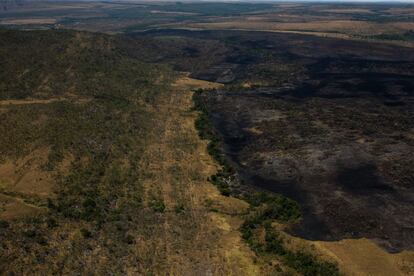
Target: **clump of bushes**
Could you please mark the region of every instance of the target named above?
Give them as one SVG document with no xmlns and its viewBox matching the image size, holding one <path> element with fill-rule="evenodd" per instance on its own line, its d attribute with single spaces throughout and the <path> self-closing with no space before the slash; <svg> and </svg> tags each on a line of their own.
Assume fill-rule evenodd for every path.
<svg viewBox="0 0 414 276">
<path fill-rule="evenodd" d="M 81 234 L 84 238 L 91 238 L 92 236 L 92 232 L 85 228 L 81 228 L 80 230 Z"/>
<path fill-rule="evenodd" d="M 255 240 L 254 234 L 254 230 L 266 224 L 268 224 L 275 220 L 287 223 L 292 222 L 300 218 L 300 210 L 297 202 L 285 197 L 278 195 L 270 194 L 262 192 L 258 192 L 243 196 L 244 198 L 251 206 L 252 208 L 249 215 L 245 220 L 240 229 L 243 238 L 250 246 L 258 251 L 262 251 Z"/>
<path fill-rule="evenodd" d="M 231 182 L 235 181 L 235 174 L 234 170 L 230 167 L 228 166 L 224 166 L 221 170 L 214 175 L 212 175 L 209 179 L 210 182 L 216 186 L 222 195 L 226 196 L 230 196 L 232 192 L 230 185 Z"/>
<path fill-rule="evenodd" d="M 233 179 L 235 173 L 231 166 L 228 165 L 225 158 L 220 146 L 220 141 L 219 137 L 209 119 L 207 110 L 203 102 L 201 95 L 203 91 L 202 89 L 197 89 L 193 95 L 194 109 L 200 112 L 198 117 L 195 122 L 195 126 L 201 139 L 209 140 L 207 147 L 208 152 L 223 168 L 216 174 L 210 177 L 209 181 L 216 186 L 222 195 L 227 196 L 231 196 L 231 189 L 229 184 Z"/>
<path fill-rule="evenodd" d="M 242 237 L 255 252 L 259 254 L 273 254 L 279 256 L 285 264 L 305 276 L 312 276 L 319 275 L 324 276 L 339 275 L 339 271 L 337 265 L 333 263 L 320 260 L 312 254 L 303 250 L 297 251 L 293 251 L 285 247 L 282 237 L 279 234 L 271 225 L 272 221 L 279 221 L 287 223 L 292 222 L 300 218 L 300 212 L 298 204 L 294 201 L 283 196 L 264 193 L 263 192 L 245 196 L 246 201 L 250 203 L 253 209 L 248 217 L 240 228 Z M 260 240 L 257 233 L 260 229 L 265 231 L 264 241 Z"/>
<path fill-rule="evenodd" d="M 210 182 L 216 186 L 222 195 L 226 196 L 230 196 L 231 195 L 231 191 L 229 186 L 227 182 L 226 183 L 226 178 L 221 175 L 221 172 L 220 172 L 215 175 L 212 175 L 209 180 L 210 180 Z"/>
<path fill-rule="evenodd" d="M 288 249 L 284 246 L 283 241 L 277 232 L 277 231 L 272 228 L 270 224 L 266 224 L 265 227 L 266 234 L 265 235 L 265 252 L 272 254 L 275 254 L 282 257 L 283 262 L 288 266 L 295 269 L 298 272 L 305 276 L 332 276 L 339 275 L 339 271 L 336 264 L 318 259 L 314 255 L 307 252 L 303 250 L 296 251 L 292 251 Z"/>
<path fill-rule="evenodd" d="M 163 201 L 159 199 L 154 199 L 149 202 L 149 204 L 150 208 L 155 212 L 163 213 L 164 212 L 166 207 Z"/>
<path fill-rule="evenodd" d="M 279 256 L 284 264 L 289 267 L 294 269 L 301 274 L 305 276 L 334 276 L 339 275 L 339 270 L 336 264 L 327 261 L 321 260 L 312 254 L 304 250 L 294 251 L 287 248 L 284 244 L 283 238 L 280 235 L 271 225 L 270 221 L 263 222 L 260 217 L 257 216 L 245 221 L 240 229 L 242 234 L 242 237 L 257 254 L 271 254 Z M 255 232 L 259 229 L 264 229 L 265 233 L 264 241 L 260 241 Z"/>
<path fill-rule="evenodd" d="M 3 229 L 9 228 L 10 224 L 6 221 L 4 220 L 0 220 L 0 229 L 4 228 Z"/>
<path fill-rule="evenodd" d="M 262 192 L 258 192 L 245 195 L 244 198 L 251 206 L 256 207 L 262 207 L 260 212 L 258 214 L 260 221 L 271 220 L 276 220 L 284 222 L 290 222 L 296 220 L 300 217 L 300 210 L 299 206 L 297 202 L 286 197 L 280 195 Z"/>
</svg>

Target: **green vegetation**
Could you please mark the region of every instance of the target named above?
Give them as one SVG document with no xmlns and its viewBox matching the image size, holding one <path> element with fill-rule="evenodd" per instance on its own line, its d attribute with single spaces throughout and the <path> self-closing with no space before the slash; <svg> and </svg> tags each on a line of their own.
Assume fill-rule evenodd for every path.
<svg viewBox="0 0 414 276">
<path fill-rule="evenodd" d="M 10 223 L 6 222 L 0 224 L 0 271 L 12 271 L 21 274 L 36 268 L 42 271 L 42 265 L 68 260 L 60 264 L 70 270 L 87 273 L 88 266 L 78 265 L 84 263 L 83 254 L 92 247 L 102 247 L 100 255 L 108 260 L 99 266 L 106 272 L 125 273 L 122 267 L 127 266 L 118 260 L 128 257 L 135 237 L 148 235 L 150 226 L 157 223 L 165 208 L 163 201 L 155 200 L 144 203 L 143 181 L 148 177 L 140 168 L 141 157 L 147 141 L 147 135 L 154 127 L 152 108 L 163 94 L 167 92 L 175 74 L 165 66 L 147 64 L 127 55 L 113 45 L 117 37 L 68 31 L 25 32 L 15 31 L 1 31 L 0 58 L 7 69 L 0 72 L 0 99 L 13 101 L 26 100 L 25 104 L 12 104 L 5 106 L 0 115 L 0 131 L 4 132 L 0 139 L 1 161 L 21 159 L 35 151 L 46 152 L 46 159 L 39 169 L 53 175 L 53 191 L 44 204 L 46 211 L 32 218 Z M 53 274 L 63 271 L 57 266 L 51 266 L 44 270 Z M 72 251 L 61 245 L 69 241 Z M 79 229 L 78 234 L 72 237 L 73 229 Z M 30 258 L 30 254 L 35 254 L 38 258 Z"/>
<path fill-rule="evenodd" d="M 306 276 L 323 275 L 339 275 L 338 267 L 334 264 L 326 261 L 320 260 L 315 256 L 305 250 L 292 250 L 287 247 L 279 232 L 271 225 L 274 220 L 285 223 L 291 223 L 300 218 L 299 209 L 297 203 L 287 198 L 277 195 L 271 195 L 267 193 L 256 193 L 246 199 L 252 205 L 253 209 L 248 217 L 242 225 L 240 229 L 242 237 L 257 254 L 262 255 L 274 255 L 279 257 L 285 265 L 295 270 L 301 274 Z M 265 231 L 264 240 L 260 238 L 259 234 L 260 230 Z"/>
<path fill-rule="evenodd" d="M 283 246 L 283 240 L 280 238 L 278 233 L 268 224 L 265 227 L 266 234 L 265 235 L 265 241 L 264 250 L 266 253 L 275 254 L 281 256 L 283 261 L 290 267 L 294 268 L 298 272 L 305 276 L 312 276 L 316 275 L 321 276 L 332 276 L 339 275 L 338 267 L 335 264 L 317 259 L 315 256 L 309 253 L 302 250 L 300 251 L 291 251 Z"/>
<path fill-rule="evenodd" d="M 122 53 L 121 49 L 115 47 L 117 37 L 104 36 L 96 34 L 66 31 L 59 31 L 47 32 L 37 31 L 17 33 L 13 31 L 1 30 L 2 39 L 0 43 L 0 59 L 4 61 L 3 66 L 9 69 L 0 71 L 0 99 L 46 98 L 68 94 L 116 101 L 121 105 L 133 100 L 133 97 L 151 97 L 154 93 L 149 90 L 151 81 L 155 79 L 160 71 L 165 69 L 145 64 L 136 59 L 131 58 Z M 30 41 L 30 45 L 21 45 L 26 41 Z"/>
<path fill-rule="evenodd" d="M 203 90 L 199 88 L 193 95 L 194 108 L 199 111 L 199 115 L 195 122 L 195 126 L 201 139 L 208 140 L 207 150 L 210 155 L 221 165 L 222 169 L 214 175 L 209 178 L 210 182 L 214 184 L 219 190 L 222 195 L 229 196 L 231 195 L 231 191 L 229 185 L 229 183 L 233 180 L 235 171 L 232 168 L 227 162 L 221 148 L 220 140 L 211 123 L 206 109 L 203 104 L 201 97 Z"/>
<path fill-rule="evenodd" d="M 174 75 L 166 69 L 158 66 L 149 65 L 123 55 L 111 46 L 112 37 L 66 31 L 40 32 L 22 32 L 4 31 L 0 45 L 2 60 L 6 61 L 8 70 L 2 70 L 0 77 L 2 86 L 0 92 L 0 99 L 42 98 L 65 97 L 65 100 L 43 104 L 21 105 L 11 106 L 8 111 L 0 115 L 1 124 L 0 129 L 4 134 L 0 139 L 0 150 L 3 158 L 16 158 L 21 157 L 36 149 L 49 148 L 48 162 L 43 165 L 44 170 L 55 171 L 68 155 L 72 158 L 69 172 L 56 178 L 56 189 L 57 197 L 48 201 L 52 211 L 71 219 L 90 221 L 95 221 L 101 224 L 119 218 L 118 214 L 131 212 L 142 205 L 140 178 L 140 173 L 137 169 L 146 134 L 151 125 L 151 115 L 142 104 L 151 104 L 156 101 L 157 95 L 165 90 L 169 77 Z M 157 76 L 161 73 L 167 78 L 159 82 Z M 30 45 L 31 51 L 21 45 Z M 161 206 L 153 209 L 160 212 Z"/>
<path fill-rule="evenodd" d="M 294 201 L 286 197 L 279 195 L 275 195 L 270 193 L 260 192 L 256 192 L 254 193 L 250 193 L 244 196 L 244 198 L 252 207 L 256 208 L 260 208 L 260 212 L 256 214 L 254 219 L 255 221 L 276 220 L 284 222 L 289 222 L 294 221 L 300 218 L 300 212 L 298 204 Z"/>
</svg>

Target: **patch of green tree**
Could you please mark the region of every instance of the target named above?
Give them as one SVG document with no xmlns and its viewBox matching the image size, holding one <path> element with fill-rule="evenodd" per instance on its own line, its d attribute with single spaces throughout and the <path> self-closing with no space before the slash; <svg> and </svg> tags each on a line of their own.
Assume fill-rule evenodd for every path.
<svg viewBox="0 0 414 276">
<path fill-rule="evenodd" d="M 242 237 L 257 254 L 262 255 L 274 255 L 281 259 L 284 264 L 289 267 L 292 268 L 302 275 L 309 276 L 329 276 L 340 275 L 337 264 L 320 259 L 313 254 L 303 249 L 297 250 L 290 250 L 285 244 L 283 239 L 277 230 L 274 229 L 271 224 L 271 220 L 263 220 L 261 216 L 253 216 L 244 222 L 240 229 Z M 260 239 L 256 232 L 260 229 L 265 231 L 264 240 Z"/>
<path fill-rule="evenodd" d="M 148 225 L 157 225 L 166 205 L 160 201 L 144 202 L 143 182 L 147 176 L 140 168 L 141 157 L 151 130 L 156 127 L 152 109 L 167 92 L 175 74 L 166 66 L 145 63 L 116 47 L 113 40 L 118 38 L 105 35 L 70 31 L 36 31 L 30 32 L 1 30 L 0 59 L 5 70 L 0 70 L 0 99 L 49 99 L 61 97 L 66 99 L 52 102 L 20 105 L 8 105 L 0 114 L 0 161 L 21 159 L 37 150 L 48 150 L 48 156 L 40 168 L 54 175 L 54 193 L 46 202 L 47 212 L 33 218 L 6 223 L 0 222 L 0 249 L 8 248 L 0 257 L 0 270 L 17 272 L 23 275 L 30 268 L 55 261 L 53 252 L 59 251 L 59 239 L 66 240 L 67 231 L 79 226 L 79 238 L 75 239 L 66 257 L 69 261 L 66 265 L 69 270 L 82 274 L 82 256 L 93 246 L 99 246 L 111 265 L 107 269 L 115 274 L 125 274 L 120 261 L 127 257 L 135 236 L 148 235 Z M 4 262 L 9 259 L 16 259 L 17 255 L 20 261 L 14 262 Z M 17 229 L 27 229 L 27 233 Z M 56 236 L 56 231 L 63 232 Z"/>
<path fill-rule="evenodd" d="M 231 181 L 234 176 L 234 171 L 231 166 L 227 162 L 223 153 L 221 149 L 221 142 L 218 135 L 215 130 L 208 116 L 208 112 L 203 103 L 201 95 L 204 91 L 200 89 L 195 91 L 193 95 L 194 109 L 199 111 L 199 115 L 195 122 L 195 126 L 201 139 L 208 140 L 207 150 L 210 155 L 221 165 L 222 169 L 218 171 L 215 175 L 212 175 L 208 180 L 215 185 L 218 189 L 222 195 L 229 196 L 231 195 L 231 190 L 229 186 L 229 181 Z"/>
</svg>

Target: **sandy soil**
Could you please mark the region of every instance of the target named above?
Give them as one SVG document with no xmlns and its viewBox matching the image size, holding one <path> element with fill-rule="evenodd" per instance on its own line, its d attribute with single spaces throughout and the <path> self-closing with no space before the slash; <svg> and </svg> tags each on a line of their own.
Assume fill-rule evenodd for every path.
<svg viewBox="0 0 414 276">
<path fill-rule="evenodd" d="M 52 24 L 56 23 L 56 19 L 54 18 L 24 18 L 20 19 L 10 19 L 2 20 L 1 19 L 0 24 L 5 25 L 18 25 L 37 24 Z"/>
</svg>

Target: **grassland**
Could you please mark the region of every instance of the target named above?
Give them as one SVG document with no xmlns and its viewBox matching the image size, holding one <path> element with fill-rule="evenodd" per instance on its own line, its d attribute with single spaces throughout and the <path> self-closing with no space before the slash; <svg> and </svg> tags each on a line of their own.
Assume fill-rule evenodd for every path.
<svg viewBox="0 0 414 276">
<path fill-rule="evenodd" d="M 135 238 L 130 231 L 138 231 L 133 220 L 145 219 L 143 173 L 137 169 L 145 146 L 145 140 L 154 123 L 149 106 L 153 105 L 161 93 L 165 93 L 167 85 L 174 78 L 174 74 L 166 68 L 146 64 L 122 55 L 113 50 L 110 37 L 74 32 L 24 32 L 2 31 L 2 59 L 7 62 L 1 76 L 1 96 L 2 100 L 1 127 L 4 134 L 1 141 L 2 205 L 1 218 L 5 220 L 1 233 L 2 241 L 1 270 L 24 274 L 28 272 L 53 273 L 68 271 L 92 271 L 85 254 L 97 246 L 102 246 L 103 250 L 96 253 L 101 259 L 110 254 L 122 258 L 131 248 L 125 248 L 124 244 L 135 244 Z M 102 271 L 126 271 L 126 264 L 116 263 L 113 258 L 100 264 Z M 26 45 L 34 46 L 29 53 Z M 67 250 L 65 243 L 73 249 Z M 136 214 L 142 210 L 142 217 Z M 108 242 L 114 246 L 104 246 Z"/>
</svg>

